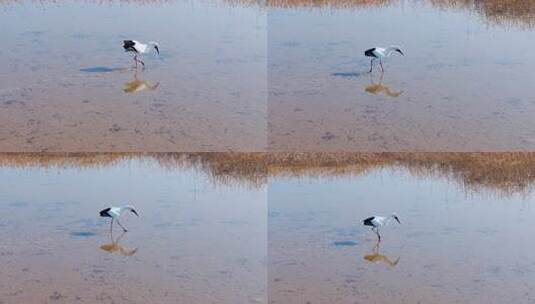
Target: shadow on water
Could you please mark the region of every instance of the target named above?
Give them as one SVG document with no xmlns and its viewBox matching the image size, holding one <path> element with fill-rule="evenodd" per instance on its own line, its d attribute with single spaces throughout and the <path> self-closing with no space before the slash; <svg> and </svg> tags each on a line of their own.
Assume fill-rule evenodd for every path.
<svg viewBox="0 0 535 304">
<path fill-rule="evenodd" d="M 362 76 L 368 74 L 368 72 L 338 72 L 336 73 L 332 73 L 331 75 L 336 77 L 349 78 L 357 78 Z"/>
<path fill-rule="evenodd" d="M 78 231 L 76 232 L 71 232 L 70 235 L 74 237 L 85 238 L 91 237 L 96 235 L 96 233 L 88 231 Z"/>
<path fill-rule="evenodd" d="M 358 243 L 354 241 L 336 241 L 332 244 L 336 247 L 349 247 L 356 246 Z"/>
<path fill-rule="evenodd" d="M 82 68 L 78 71 L 82 72 L 89 73 L 106 73 L 120 71 L 124 71 L 128 69 L 126 68 L 113 68 L 101 66 L 99 66 L 95 67 Z"/>
<path fill-rule="evenodd" d="M 380 252 L 380 242 L 378 241 L 375 245 L 372 250 L 372 253 L 367 254 L 362 258 L 367 261 L 373 263 L 383 263 L 391 267 L 394 267 L 398 265 L 400 258 L 401 257 L 399 257 L 393 261 L 389 257 L 385 255 Z"/>
<path fill-rule="evenodd" d="M 118 238 L 114 240 L 112 231 L 111 233 L 110 231 L 110 237 L 111 243 L 104 244 L 99 247 L 100 249 L 108 252 L 113 254 L 114 253 L 119 254 L 125 256 L 132 256 L 137 253 L 138 248 L 133 248 L 135 249 L 130 250 L 120 245 L 119 243 L 126 233 L 127 232 L 123 232 Z"/>
</svg>

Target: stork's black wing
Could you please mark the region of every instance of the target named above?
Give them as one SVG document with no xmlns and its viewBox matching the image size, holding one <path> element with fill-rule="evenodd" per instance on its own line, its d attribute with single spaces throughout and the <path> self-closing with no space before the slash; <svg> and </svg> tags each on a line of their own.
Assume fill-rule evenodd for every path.
<svg viewBox="0 0 535 304">
<path fill-rule="evenodd" d="M 374 226 L 374 224 L 372 222 L 375 217 L 370 217 L 366 219 L 363 222 L 364 225 L 369 226 Z"/>
<path fill-rule="evenodd" d="M 137 53 L 138 52 L 136 48 L 135 47 L 135 42 L 131 40 L 125 40 L 124 39 L 123 44 L 124 42 L 123 47 L 125 50 L 126 51 L 132 51 Z"/>
<path fill-rule="evenodd" d="M 111 209 L 112 208 L 107 208 L 100 211 L 100 216 L 103 217 L 110 217 L 112 216 L 108 213 Z"/>
<path fill-rule="evenodd" d="M 377 48 L 372 48 L 370 49 L 369 49 L 364 52 L 365 56 L 370 57 L 372 57 L 377 58 L 377 57 L 374 52 L 376 49 Z"/>
</svg>

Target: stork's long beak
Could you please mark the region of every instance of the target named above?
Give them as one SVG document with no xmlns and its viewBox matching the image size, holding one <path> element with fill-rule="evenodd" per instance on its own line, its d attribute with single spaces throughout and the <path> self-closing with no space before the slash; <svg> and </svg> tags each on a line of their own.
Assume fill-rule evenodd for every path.
<svg viewBox="0 0 535 304">
<path fill-rule="evenodd" d="M 158 46 L 154 46 L 154 47 L 157 52 L 159 56 L 159 53 L 160 55 L 159 50 Z"/>
<path fill-rule="evenodd" d="M 132 213 L 133 213 L 137 216 L 139 217 L 138 213 L 133 209 L 132 208 Z"/>
<path fill-rule="evenodd" d="M 400 220 L 398 219 L 400 218 L 395 217 L 397 218 L 395 218 L 398 223 L 401 224 Z"/>
<path fill-rule="evenodd" d="M 399 53 L 403 56 L 404 56 L 404 53 L 400 50 L 398 50 Z"/>
</svg>

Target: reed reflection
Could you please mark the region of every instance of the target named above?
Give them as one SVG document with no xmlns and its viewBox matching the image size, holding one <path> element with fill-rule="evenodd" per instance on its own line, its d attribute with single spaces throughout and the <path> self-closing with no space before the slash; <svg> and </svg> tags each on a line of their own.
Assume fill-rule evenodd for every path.
<svg viewBox="0 0 535 304">
<path fill-rule="evenodd" d="M 373 263 L 381 263 L 385 264 L 390 267 L 396 267 L 400 261 L 400 257 L 398 257 L 394 260 L 385 255 L 380 252 L 380 241 L 377 241 L 377 242 L 373 248 L 371 253 L 367 254 L 362 258 L 367 261 Z"/>
<path fill-rule="evenodd" d="M 135 249 L 130 250 L 124 247 L 119 243 L 126 233 L 127 232 L 122 232 L 117 239 L 114 240 L 113 233 L 110 229 L 110 237 L 111 243 L 104 244 L 100 246 L 100 250 L 101 249 L 110 253 L 114 254 L 119 254 L 125 256 L 132 256 L 137 253 L 138 248 L 133 248 Z"/>
<path fill-rule="evenodd" d="M 384 76 L 384 75 L 382 72 L 378 83 L 375 83 L 374 78 L 370 73 L 370 85 L 366 86 L 365 89 L 366 92 L 372 94 L 376 95 L 381 94 L 381 93 L 390 97 L 398 97 L 403 93 L 402 89 L 401 91 L 396 91 L 391 89 L 387 86 L 382 84 Z"/>
</svg>

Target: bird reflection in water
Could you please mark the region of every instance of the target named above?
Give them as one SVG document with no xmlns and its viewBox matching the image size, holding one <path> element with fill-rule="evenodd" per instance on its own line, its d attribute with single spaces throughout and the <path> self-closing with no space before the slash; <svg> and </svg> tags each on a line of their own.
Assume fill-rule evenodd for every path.
<svg viewBox="0 0 535 304">
<path fill-rule="evenodd" d="M 373 248 L 372 253 L 365 255 L 364 258 L 367 261 L 373 263 L 383 263 L 391 267 L 395 267 L 398 263 L 400 259 L 400 257 L 393 261 L 388 257 L 385 255 L 380 253 L 380 242 L 379 240 Z"/>
<path fill-rule="evenodd" d="M 388 86 L 382 84 L 384 74 L 381 74 L 380 78 L 379 83 L 375 83 L 373 79 L 373 76 L 370 75 L 370 80 L 371 84 L 366 87 L 365 86 L 365 91 L 371 94 L 377 95 L 378 94 L 382 93 L 390 97 L 396 97 L 400 96 L 403 92 L 404 91 L 395 91 L 391 90 Z"/>
<path fill-rule="evenodd" d="M 137 75 L 137 71 L 136 71 L 134 76 L 134 80 L 128 82 L 124 85 L 124 89 L 123 89 L 125 93 L 137 93 L 146 90 L 151 90 L 149 91 L 156 90 L 159 86 L 159 81 L 155 84 L 150 84 L 149 82 L 142 80 L 138 79 Z"/>
<path fill-rule="evenodd" d="M 101 249 L 110 253 L 115 253 L 120 254 L 124 256 L 132 256 L 136 253 L 138 249 L 136 248 L 132 250 L 129 250 L 120 245 L 119 243 L 121 239 L 126 233 L 127 232 L 123 232 L 116 240 L 114 240 L 112 231 L 110 234 L 111 243 L 101 245 L 100 248 Z"/>
</svg>

